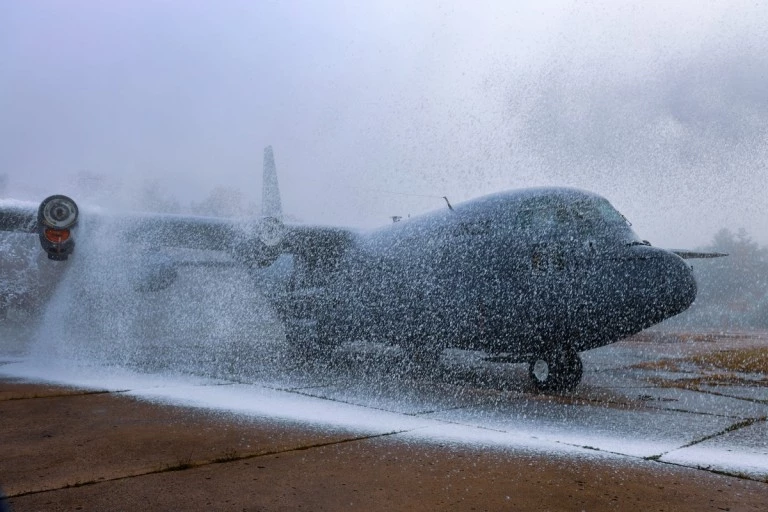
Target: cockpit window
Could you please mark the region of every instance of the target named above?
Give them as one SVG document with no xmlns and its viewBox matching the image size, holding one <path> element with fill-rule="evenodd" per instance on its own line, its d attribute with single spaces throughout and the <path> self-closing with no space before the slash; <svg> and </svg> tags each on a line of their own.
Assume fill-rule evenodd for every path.
<svg viewBox="0 0 768 512">
<path fill-rule="evenodd" d="M 551 229 L 573 229 L 583 236 L 594 236 L 605 231 L 606 226 L 620 224 L 629 224 L 625 217 L 620 213 L 606 200 L 602 198 L 587 198 L 571 202 L 555 197 L 537 197 L 522 204 L 517 216 L 517 223 L 520 228 L 537 232 L 545 232 Z"/>
<path fill-rule="evenodd" d="M 573 212 L 576 220 L 602 220 L 608 222 L 613 222 L 628 223 L 625 217 L 610 205 L 608 201 L 602 198 L 580 201 L 573 204 Z"/>
<path fill-rule="evenodd" d="M 541 197 L 529 200 L 522 204 L 517 216 L 517 223 L 523 229 L 531 229 L 539 231 L 565 224 L 572 222 L 572 215 L 566 204 L 557 198 L 547 197 Z"/>
<path fill-rule="evenodd" d="M 517 221 L 520 227 L 525 230 L 541 230 L 551 226 L 553 223 L 554 217 L 552 209 L 543 207 L 532 207 L 521 209 L 518 214 Z"/>
</svg>

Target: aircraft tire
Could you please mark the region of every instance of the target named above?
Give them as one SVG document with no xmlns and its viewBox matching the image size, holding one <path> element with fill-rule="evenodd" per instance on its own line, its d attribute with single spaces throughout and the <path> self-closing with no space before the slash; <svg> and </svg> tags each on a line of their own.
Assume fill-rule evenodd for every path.
<svg viewBox="0 0 768 512">
<path fill-rule="evenodd" d="M 583 376 L 583 364 L 580 356 L 575 350 L 571 349 L 568 351 L 567 358 L 568 370 L 566 375 L 564 391 L 572 391 L 580 382 Z"/>
<path fill-rule="evenodd" d="M 543 351 L 529 360 L 529 378 L 538 392 L 556 392 L 569 391 L 575 388 L 581 380 L 583 373 L 583 366 L 580 356 L 573 348 L 554 348 Z"/>
</svg>

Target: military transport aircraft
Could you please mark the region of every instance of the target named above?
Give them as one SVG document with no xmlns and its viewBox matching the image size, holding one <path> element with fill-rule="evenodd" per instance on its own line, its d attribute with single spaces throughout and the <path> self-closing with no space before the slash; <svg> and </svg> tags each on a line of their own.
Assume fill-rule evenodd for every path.
<svg viewBox="0 0 768 512">
<path fill-rule="evenodd" d="M 273 151 L 267 146 L 264 156 L 263 217 L 246 221 L 219 218 L 158 214 L 139 214 L 108 217 L 104 213 L 80 216 L 76 203 L 66 196 L 51 196 L 38 205 L 0 201 L 0 230 L 36 233 L 48 258 L 64 261 L 73 253 L 75 230 L 87 237 L 98 225 L 108 223 L 110 232 L 121 233 L 121 243 L 155 247 L 174 247 L 228 252 L 236 261 L 253 268 L 268 268 L 283 254 L 294 260 L 279 292 L 271 297 L 285 328 L 286 339 L 300 356 L 311 358 L 327 356 L 342 341 L 364 340 L 397 343 L 411 360 L 423 364 L 435 363 L 445 347 L 479 350 L 511 360 L 528 361 L 530 379 L 539 391 L 571 390 L 582 380 L 582 364 L 578 352 L 613 343 L 686 310 L 696 298 L 697 286 L 686 258 L 718 257 L 723 254 L 659 249 L 638 238 L 625 217 L 600 195 L 572 188 L 536 188 L 492 194 L 448 207 L 443 210 L 403 220 L 367 233 L 341 228 L 287 224 L 283 223 Z M 153 259 L 140 290 L 159 290 L 172 284 L 182 263 L 166 257 Z"/>
</svg>

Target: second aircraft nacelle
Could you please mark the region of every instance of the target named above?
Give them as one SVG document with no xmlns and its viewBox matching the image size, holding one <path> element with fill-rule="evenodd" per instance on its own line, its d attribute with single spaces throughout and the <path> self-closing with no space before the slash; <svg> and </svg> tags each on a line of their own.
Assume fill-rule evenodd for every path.
<svg viewBox="0 0 768 512">
<path fill-rule="evenodd" d="M 265 268 L 273 264 L 282 252 L 281 247 L 286 231 L 281 219 L 274 217 L 263 217 L 252 231 L 252 235 L 242 238 L 232 245 L 230 252 L 235 260 L 249 267 Z"/>
<path fill-rule="evenodd" d="M 55 195 L 47 198 L 39 205 L 37 220 L 37 228 L 41 246 L 47 254 L 49 259 L 60 261 L 66 260 L 74 250 L 75 242 L 72 230 L 77 224 L 79 213 L 76 203 L 69 197 L 62 195 Z"/>
<path fill-rule="evenodd" d="M 264 268 L 273 264 L 280 254 L 279 248 L 265 244 L 260 238 L 248 238 L 240 241 L 233 246 L 231 250 L 232 257 L 240 263 L 250 267 Z"/>
</svg>

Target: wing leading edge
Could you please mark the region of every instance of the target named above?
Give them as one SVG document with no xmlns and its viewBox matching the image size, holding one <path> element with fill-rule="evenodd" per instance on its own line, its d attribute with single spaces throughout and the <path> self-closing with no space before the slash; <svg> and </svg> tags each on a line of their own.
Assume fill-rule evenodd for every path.
<svg viewBox="0 0 768 512">
<path fill-rule="evenodd" d="M 37 216 L 39 205 L 32 203 L 10 200 L 0 200 L 0 231 L 5 231 L 27 233 L 37 233 Z"/>
<path fill-rule="evenodd" d="M 152 248 L 169 247 L 209 250 L 227 252 L 240 262 L 250 266 L 269 266 L 281 253 L 293 253 L 309 261 L 338 256 L 346 250 L 354 236 L 353 232 L 343 228 L 297 225 L 284 225 L 274 155 L 271 145 L 264 150 L 261 218 L 239 219 L 185 215 L 150 213 L 113 214 L 85 210 L 82 215 L 83 223 L 88 225 L 88 234 L 97 233 L 101 227 L 118 237 L 120 243 L 145 245 Z M 35 234 L 41 231 L 38 214 L 39 204 L 10 200 L 0 200 L 0 231 L 5 231 Z"/>
<path fill-rule="evenodd" d="M 674 253 L 683 259 L 705 259 L 723 257 L 729 255 L 725 253 L 713 252 L 707 252 L 675 249 L 671 249 L 670 252 Z"/>
</svg>

